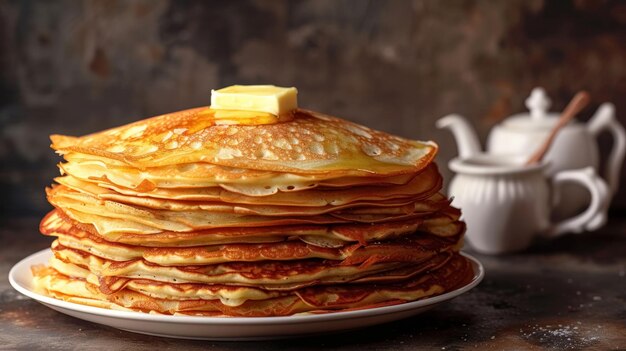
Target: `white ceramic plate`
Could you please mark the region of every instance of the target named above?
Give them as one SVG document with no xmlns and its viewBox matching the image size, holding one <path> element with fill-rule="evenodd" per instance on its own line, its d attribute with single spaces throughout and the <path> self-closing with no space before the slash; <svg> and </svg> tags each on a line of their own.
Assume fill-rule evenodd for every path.
<svg viewBox="0 0 626 351">
<path fill-rule="evenodd" d="M 59 300 L 33 292 L 31 266 L 38 264 L 46 264 L 52 253 L 48 248 L 23 259 L 12 268 L 9 274 L 9 279 L 12 286 L 21 293 L 59 312 L 84 320 L 128 331 L 145 334 L 178 338 L 214 340 L 250 340 L 286 338 L 331 332 L 344 331 L 394 321 L 419 314 L 468 291 L 477 285 L 484 277 L 484 270 L 479 261 L 469 255 L 464 254 L 472 263 L 475 275 L 471 282 L 463 287 L 445 294 L 417 301 L 397 305 L 352 311 L 313 315 L 301 315 L 278 317 L 206 317 L 155 315 L 137 312 L 130 312 L 111 310 L 77 304 Z"/>
</svg>

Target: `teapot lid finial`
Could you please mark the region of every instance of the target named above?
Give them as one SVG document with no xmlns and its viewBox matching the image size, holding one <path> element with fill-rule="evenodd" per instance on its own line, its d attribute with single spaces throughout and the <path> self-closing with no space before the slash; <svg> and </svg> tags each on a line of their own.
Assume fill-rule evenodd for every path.
<svg viewBox="0 0 626 351">
<path fill-rule="evenodd" d="M 546 117 L 550 106 L 551 102 L 546 93 L 544 89 L 540 87 L 535 87 L 532 91 L 530 95 L 525 102 L 526 107 L 530 110 L 530 114 L 532 119 L 542 119 Z"/>
</svg>

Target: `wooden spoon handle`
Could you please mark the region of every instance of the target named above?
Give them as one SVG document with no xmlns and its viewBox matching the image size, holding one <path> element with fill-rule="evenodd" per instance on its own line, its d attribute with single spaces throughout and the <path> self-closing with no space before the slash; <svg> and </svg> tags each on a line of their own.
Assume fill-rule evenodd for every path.
<svg viewBox="0 0 626 351">
<path fill-rule="evenodd" d="M 549 149 L 559 131 L 583 109 L 590 103 L 590 95 L 585 91 L 579 91 L 573 98 L 562 113 L 556 124 L 551 131 L 547 139 L 541 145 L 534 154 L 530 157 L 526 163 L 526 165 L 530 165 L 538 163 L 541 161 Z"/>
</svg>

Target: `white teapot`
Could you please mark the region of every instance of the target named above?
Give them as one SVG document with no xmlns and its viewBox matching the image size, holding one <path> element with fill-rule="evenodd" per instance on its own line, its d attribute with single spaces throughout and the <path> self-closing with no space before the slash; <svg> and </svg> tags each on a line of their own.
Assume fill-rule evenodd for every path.
<svg viewBox="0 0 626 351">
<path fill-rule="evenodd" d="M 572 121 L 559 132 L 544 159 L 548 165 L 545 171 L 551 176 L 561 171 L 592 167 L 597 171 L 599 166 L 599 152 L 596 139 L 602 131 L 609 131 L 614 139 L 613 148 L 609 154 L 604 172 L 600 172 L 607 184 L 610 196 L 614 195 L 619 186 L 620 172 L 626 150 L 626 132 L 621 124 L 616 120 L 614 104 L 604 103 L 598 109 L 588 124 Z M 512 116 L 493 128 L 488 136 L 486 153 L 492 155 L 506 155 L 523 158 L 530 157 L 547 137 L 560 114 L 548 112 L 551 102 L 542 88 L 535 88 L 525 103 L 531 113 L 523 113 Z M 457 143 L 460 158 L 465 159 L 480 153 L 480 144 L 474 130 L 464 118 L 458 115 L 448 115 L 437 121 L 437 127 L 450 129 L 453 133 Z M 570 216 L 589 203 L 589 193 L 579 186 L 565 184 L 555 212 L 559 216 Z"/>
</svg>

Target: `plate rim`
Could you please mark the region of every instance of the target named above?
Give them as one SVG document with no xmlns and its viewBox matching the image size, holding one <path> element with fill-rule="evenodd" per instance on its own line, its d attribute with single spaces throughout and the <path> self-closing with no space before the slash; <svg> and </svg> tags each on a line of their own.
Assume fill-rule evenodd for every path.
<svg viewBox="0 0 626 351">
<path fill-rule="evenodd" d="M 429 298 L 394 305 L 349 311 L 344 311 L 321 314 L 305 314 L 286 316 L 256 317 L 216 317 L 169 315 L 152 314 L 139 312 L 114 310 L 98 307 L 79 304 L 58 299 L 40 294 L 21 284 L 17 276 L 18 272 L 26 269 L 29 273 L 31 264 L 45 263 L 52 253 L 49 247 L 27 256 L 11 267 L 8 277 L 10 285 L 20 293 L 40 303 L 68 310 L 102 317 L 115 318 L 138 321 L 172 323 L 183 324 L 202 324 L 241 325 L 294 324 L 320 322 L 335 320 L 369 317 L 391 314 L 438 304 L 454 298 L 467 292 L 475 287 L 483 280 L 485 273 L 484 267 L 479 260 L 473 256 L 463 252 L 459 253 L 471 261 L 474 271 L 474 276 L 468 284 L 449 292 Z"/>
</svg>

